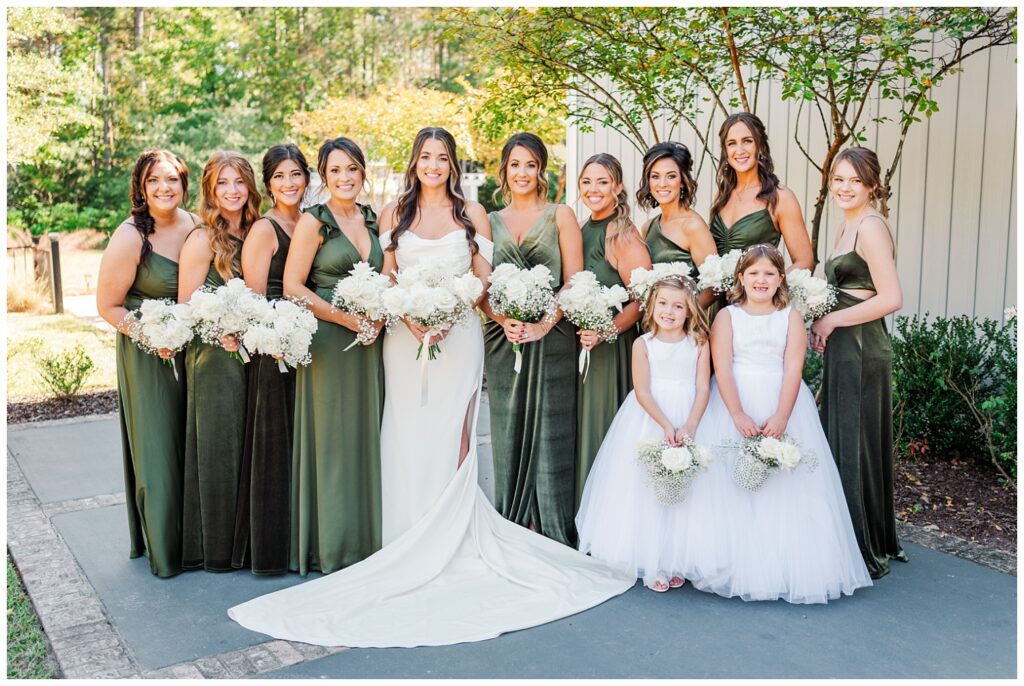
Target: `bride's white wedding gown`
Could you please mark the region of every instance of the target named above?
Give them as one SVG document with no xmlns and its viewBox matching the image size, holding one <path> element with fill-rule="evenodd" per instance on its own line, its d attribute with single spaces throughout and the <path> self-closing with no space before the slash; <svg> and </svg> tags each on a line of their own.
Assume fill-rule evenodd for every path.
<svg viewBox="0 0 1024 686">
<path fill-rule="evenodd" d="M 415 356 L 419 343 L 405 327 L 397 326 L 384 341 L 386 387 L 381 447 L 383 548 L 366 560 L 322 578 L 269 594 L 229 609 L 228 615 L 244 627 L 282 639 L 321 645 L 357 647 L 408 647 L 450 644 L 492 638 L 506 632 L 535 626 L 586 610 L 633 587 L 635 578 L 502 518 L 477 485 L 476 425 L 483 365 L 483 340 L 476 312 L 472 312 L 443 339 L 440 357 L 427 363 L 427 403 L 421 405 L 421 367 Z M 421 261 L 460 255 L 459 272 L 468 271 L 472 257 L 461 229 L 433 241 L 405 231 L 396 250 L 399 270 Z M 476 238 L 481 254 L 490 262 L 494 246 L 487 239 Z M 458 461 L 464 426 L 468 431 L 468 453 L 460 467 Z M 389 244 L 390 234 L 383 234 L 381 244 Z"/>
</svg>

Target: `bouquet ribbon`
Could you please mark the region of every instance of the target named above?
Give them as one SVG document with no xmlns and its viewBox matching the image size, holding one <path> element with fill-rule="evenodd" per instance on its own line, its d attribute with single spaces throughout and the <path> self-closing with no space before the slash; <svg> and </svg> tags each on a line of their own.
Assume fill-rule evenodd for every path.
<svg viewBox="0 0 1024 686">
<path fill-rule="evenodd" d="M 513 344 L 513 348 L 515 357 L 514 364 L 514 370 L 517 375 L 521 372 L 522 362 L 522 351 L 521 344 Z"/>
<path fill-rule="evenodd" d="M 250 357 L 245 347 L 239 338 L 238 345 L 238 352 L 245 364 L 250 362 Z"/>
<path fill-rule="evenodd" d="M 280 373 L 288 373 L 288 368 L 284 361 L 280 359 L 277 360 L 277 365 Z"/>
<path fill-rule="evenodd" d="M 428 349 L 421 355 L 420 361 L 421 373 L 421 391 L 420 406 L 426 406 L 428 398 L 428 362 L 430 358 L 430 350 L 432 338 L 440 334 L 442 330 L 431 328 L 427 332 L 421 345 Z"/>
<path fill-rule="evenodd" d="M 173 374 L 176 382 L 179 381 L 179 376 L 176 367 L 175 357 L 165 361 L 172 367 Z"/>
<path fill-rule="evenodd" d="M 579 374 L 583 374 L 583 381 L 585 382 L 587 374 L 589 370 L 590 351 L 586 349 L 582 349 L 578 361 L 578 366 Z"/>
</svg>

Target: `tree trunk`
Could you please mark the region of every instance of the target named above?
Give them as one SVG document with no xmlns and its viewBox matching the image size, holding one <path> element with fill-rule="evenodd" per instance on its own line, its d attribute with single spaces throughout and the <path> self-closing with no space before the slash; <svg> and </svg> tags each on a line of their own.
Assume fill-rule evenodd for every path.
<svg viewBox="0 0 1024 686">
<path fill-rule="evenodd" d="M 144 37 L 144 8 L 140 7 L 136 7 L 134 10 L 134 49 L 137 50 L 141 49 Z"/>
<path fill-rule="evenodd" d="M 833 160 L 849 137 L 847 133 L 835 138 L 832 142 L 822 163 L 821 182 L 815 204 L 815 210 L 812 222 L 811 238 L 813 258 L 813 269 L 819 263 L 818 250 L 818 242 L 821 222 L 824 212 L 824 208 L 828 198 L 830 168 Z"/>
<path fill-rule="evenodd" d="M 111 97 L 111 60 L 109 40 L 109 29 L 106 23 L 102 20 L 99 24 L 100 66 L 102 83 L 103 97 L 101 105 L 103 125 L 102 141 L 103 147 L 103 167 L 110 170 L 112 162 L 113 140 L 113 132 L 112 113 L 110 101 Z"/>
</svg>

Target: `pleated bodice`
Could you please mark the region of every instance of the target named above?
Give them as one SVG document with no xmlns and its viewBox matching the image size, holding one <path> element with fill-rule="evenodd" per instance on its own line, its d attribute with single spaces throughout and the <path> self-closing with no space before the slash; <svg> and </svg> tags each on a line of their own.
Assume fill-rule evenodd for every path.
<svg viewBox="0 0 1024 686">
<path fill-rule="evenodd" d="M 765 243 L 778 247 L 782 235 L 776 228 L 767 207 L 739 218 L 731 227 L 726 227 L 720 215 L 716 213 L 712 218 L 709 228 L 717 248 L 717 252 L 721 255 L 735 249 L 743 250 L 753 245 Z"/>
<path fill-rule="evenodd" d="M 859 289 L 876 290 L 867 264 L 863 257 L 858 254 L 854 249 L 848 252 L 833 256 L 825 262 L 824 270 L 827 281 L 839 289 L 850 290 Z"/>
<path fill-rule="evenodd" d="M 541 216 L 535 224 L 523 237 L 521 243 L 517 245 L 515 240 L 498 213 L 494 212 L 489 215 L 494 247 L 494 266 L 510 262 L 521 269 L 528 269 L 539 264 L 545 265 L 550 271 L 555 281 L 554 287 L 556 292 L 563 284 L 561 253 L 559 248 L 558 231 L 556 220 L 557 205 L 551 204 L 544 209 Z"/>
</svg>

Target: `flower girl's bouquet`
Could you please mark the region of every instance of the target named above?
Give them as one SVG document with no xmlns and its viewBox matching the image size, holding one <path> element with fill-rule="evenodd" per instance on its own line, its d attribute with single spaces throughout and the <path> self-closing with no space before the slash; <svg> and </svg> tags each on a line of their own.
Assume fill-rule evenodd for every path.
<svg viewBox="0 0 1024 686">
<path fill-rule="evenodd" d="M 764 436 L 756 436 L 743 439 L 739 445 L 740 455 L 734 467 L 732 476 L 736 484 L 751 491 L 759 490 L 774 471 L 791 471 L 801 464 L 805 464 L 812 473 L 817 466 L 817 458 L 813 453 L 803 450 L 797 441 L 792 436 L 785 434 L 780 439 Z"/>
<path fill-rule="evenodd" d="M 130 339 L 145 352 L 155 354 L 163 348 L 176 352 L 182 349 L 193 337 L 194 319 L 190 305 L 176 303 L 168 299 L 147 299 L 142 302 L 140 308 L 129 312 L 125 317 L 124 327 Z M 173 358 L 163 360 L 172 368 L 176 380 L 178 375 Z"/>
<path fill-rule="evenodd" d="M 609 287 L 602 286 L 592 272 L 584 270 L 576 273 L 570 280 L 568 286 L 558 295 L 558 303 L 568 320 L 581 329 L 596 331 L 603 341 L 613 341 L 618 336 L 613 322 L 614 312 L 622 310 L 623 303 L 628 301 L 629 295 L 623 287 L 616 285 Z M 580 352 L 578 368 L 585 380 L 591 351 L 585 349 Z"/>
<path fill-rule="evenodd" d="M 669 275 L 690 276 L 690 267 L 686 262 L 675 262 L 654 264 L 651 270 L 639 266 L 631 272 L 628 290 L 635 300 L 639 303 L 641 310 L 645 308 L 648 295 L 650 290 L 657 281 Z"/>
<path fill-rule="evenodd" d="M 557 308 L 552 282 L 553 278 L 549 269 L 543 265 L 537 265 L 530 269 L 520 269 L 510 263 L 505 263 L 495 267 L 489 278 L 490 285 L 489 297 L 492 310 L 497 314 L 527 323 L 536 323 L 553 316 Z M 514 371 L 520 374 L 522 363 L 521 345 L 517 343 L 512 346 L 515 354 Z"/>
<path fill-rule="evenodd" d="M 263 318 L 249 326 L 242 336 L 242 343 L 251 351 L 277 357 L 279 372 L 287 373 L 287 365 L 294 367 L 308 364 L 311 360 L 309 349 L 313 335 L 317 329 L 318 324 L 314 314 L 304 306 L 303 301 L 295 301 L 287 299 L 278 299 L 263 311 Z"/>
<path fill-rule="evenodd" d="M 356 317 L 359 321 L 359 331 L 354 341 L 345 348 L 346 351 L 358 344 L 365 344 L 375 339 L 378 333 L 371 322 L 385 318 L 387 313 L 383 305 L 382 295 L 393 284 L 388 277 L 375 271 L 367 262 L 363 261 L 356 264 L 346 277 L 337 282 L 333 291 L 331 301 L 332 306 Z"/>
<path fill-rule="evenodd" d="M 796 269 L 786 275 L 792 304 L 802 315 L 805 320 L 815 320 L 823 316 L 833 309 L 837 301 L 836 288 L 820 277 L 813 277 L 809 269 Z"/>
<path fill-rule="evenodd" d="M 658 501 L 667 505 L 678 503 L 683 500 L 692 482 L 699 472 L 706 469 L 713 461 L 711 452 L 706 448 L 695 443 L 690 437 L 686 437 L 682 446 L 672 447 L 664 440 L 649 440 L 640 443 L 637 448 L 637 459 L 647 470 L 649 482 Z"/>
<path fill-rule="evenodd" d="M 195 331 L 204 342 L 213 345 L 221 345 L 222 336 L 235 335 L 239 340 L 239 352 L 230 354 L 244 363 L 249 361 L 249 356 L 241 339 L 250 326 L 265 320 L 269 317 L 268 310 L 272 307 L 265 297 L 249 289 L 241 278 L 233 278 L 224 285 L 214 289 L 205 287 L 195 292 L 189 302 L 195 322 Z"/>
<path fill-rule="evenodd" d="M 724 294 L 732 287 L 735 279 L 735 268 L 743 252 L 736 248 L 723 255 L 708 255 L 699 269 L 699 277 L 698 286 L 701 290 L 710 288 L 719 294 Z"/>
</svg>

